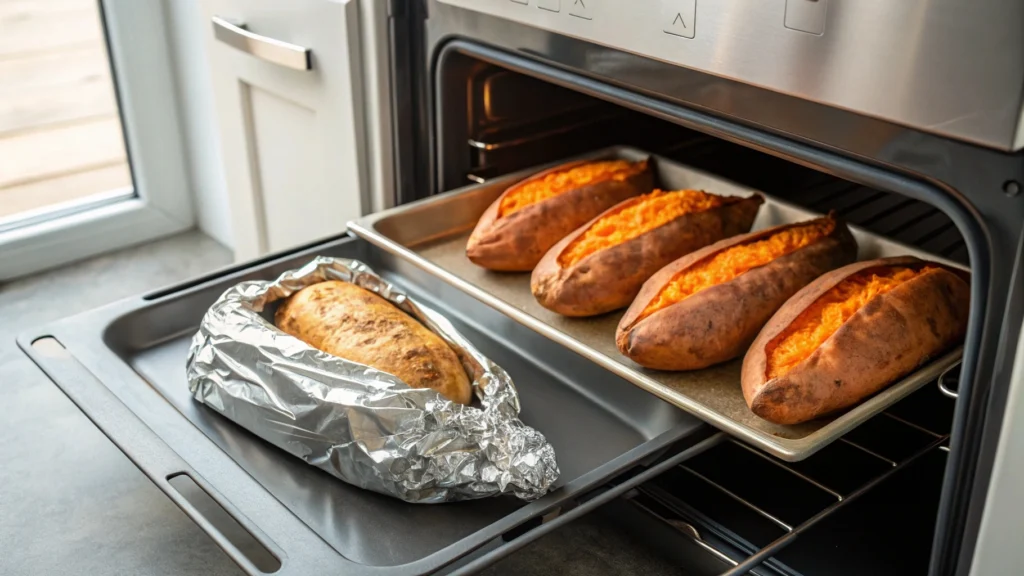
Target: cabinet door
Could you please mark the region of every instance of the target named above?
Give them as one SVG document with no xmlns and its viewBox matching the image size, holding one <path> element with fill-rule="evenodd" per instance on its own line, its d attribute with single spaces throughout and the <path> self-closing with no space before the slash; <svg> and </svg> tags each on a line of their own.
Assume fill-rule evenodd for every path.
<svg viewBox="0 0 1024 576">
<path fill-rule="evenodd" d="M 245 259 L 343 232 L 345 222 L 369 210 L 366 146 L 366 120 L 363 107 L 359 4 L 352 0 L 202 0 L 218 119 L 232 219 L 236 259 Z M 308 70 L 302 58 L 295 51 L 308 48 Z"/>
</svg>

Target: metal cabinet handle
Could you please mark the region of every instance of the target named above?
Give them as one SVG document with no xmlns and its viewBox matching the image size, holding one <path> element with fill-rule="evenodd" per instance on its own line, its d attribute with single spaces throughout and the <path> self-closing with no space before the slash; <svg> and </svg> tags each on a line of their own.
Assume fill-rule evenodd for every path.
<svg viewBox="0 0 1024 576">
<path fill-rule="evenodd" d="M 231 22 L 219 16 L 212 16 L 215 39 L 260 59 L 297 70 L 311 70 L 311 49 L 253 33 L 245 29 L 245 24 L 240 22 Z"/>
</svg>

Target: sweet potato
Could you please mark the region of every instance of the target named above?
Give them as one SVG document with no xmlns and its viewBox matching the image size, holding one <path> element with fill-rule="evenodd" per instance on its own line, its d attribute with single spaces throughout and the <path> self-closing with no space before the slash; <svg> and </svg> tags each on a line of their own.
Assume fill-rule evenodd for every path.
<svg viewBox="0 0 1024 576">
<path fill-rule="evenodd" d="M 775 312 L 801 288 L 825 272 L 850 263 L 856 259 L 857 245 L 847 227 L 831 216 L 806 222 L 781 226 L 723 240 L 685 256 L 662 269 L 648 280 L 619 323 L 615 342 L 623 354 L 645 367 L 664 370 L 696 370 L 740 356 Z"/>
<path fill-rule="evenodd" d="M 499 271 L 530 271 L 553 245 L 577 228 L 612 206 L 628 198 L 651 191 L 653 184 L 653 173 L 647 161 L 607 160 L 572 162 L 540 173 L 510 187 L 497 198 L 480 218 L 467 243 L 466 254 L 471 261 L 482 267 Z"/>
<path fill-rule="evenodd" d="M 594 316 L 627 306 L 636 296 L 644 282 L 659 269 L 682 256 L 724 238 L 749 231 L 763 198 L 758 195 L 743 197 L 720 196 L 697 190 L 657 191 L 624 201 L 578 229 L 551 248 L 534 270 L 531 279 L 531 291 L 542 306 L 566 316 Z"/>
<path fill-rule="evenodd" d="M 970 297 L 968 274 L 956 269 L 910 257 L 896 257 L 856 263 L 827 273 L 801 290 L 774 315 L 755 340 L 744 358 L 741 376 L 743 394 L 753 413 L 777 424 L 798 424 L 851 406 L 876 393 L 962 340 L 966 329 Z"/>
<path fill-rule="evenodd" d="M 275 324 L 283 331 L 324 352 L 392 374 L 413 388 L 431 388 L 451 400 L 463 404 L 472 402 L 472 388 L 469 379 L 456 354 L 439 336 L 380 296 L 350 283 L 341 281 L 324 281 L 305 287 L 281 303 L 275 314 Z"/>
</svg>

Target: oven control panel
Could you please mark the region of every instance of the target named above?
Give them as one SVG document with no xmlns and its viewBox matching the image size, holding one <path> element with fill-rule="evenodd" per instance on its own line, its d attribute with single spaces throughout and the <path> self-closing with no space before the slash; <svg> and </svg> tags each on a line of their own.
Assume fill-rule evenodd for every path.
<svg viewBox="0 0 1024 576">
<path fill-rule="evenodd" d="M 1019 0 L 974 0 L 969 4 L 953 0 L 435 0 L 441 3 L 502 18 L 537 28 L 927 130 L 1004 149 L 1024 148 L 1024 128 L 1016 135 L 1024 109 L 1024 36 L 1019 25 L 1024 19 L 1024 3 Z"/>
</svg>

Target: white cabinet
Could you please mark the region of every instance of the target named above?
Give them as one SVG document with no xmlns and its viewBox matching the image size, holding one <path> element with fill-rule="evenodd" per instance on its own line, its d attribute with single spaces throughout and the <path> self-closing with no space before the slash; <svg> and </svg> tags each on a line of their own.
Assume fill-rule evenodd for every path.
<svg viewBox="0 0 1024 576">
<path fill-rule="evenodd" d="M 382 2 L 347 0 L 202 0 L 215 101 L 232 222 L 236 259 L 245 259 L 340 233 L 346 221 L 387 204 L 393 186 L 390 164 L 390 119 L 387 65 L 386 16 Z M 300 48 L 309 49 L 309 70 L 304 68 Z"/>
</svg>

